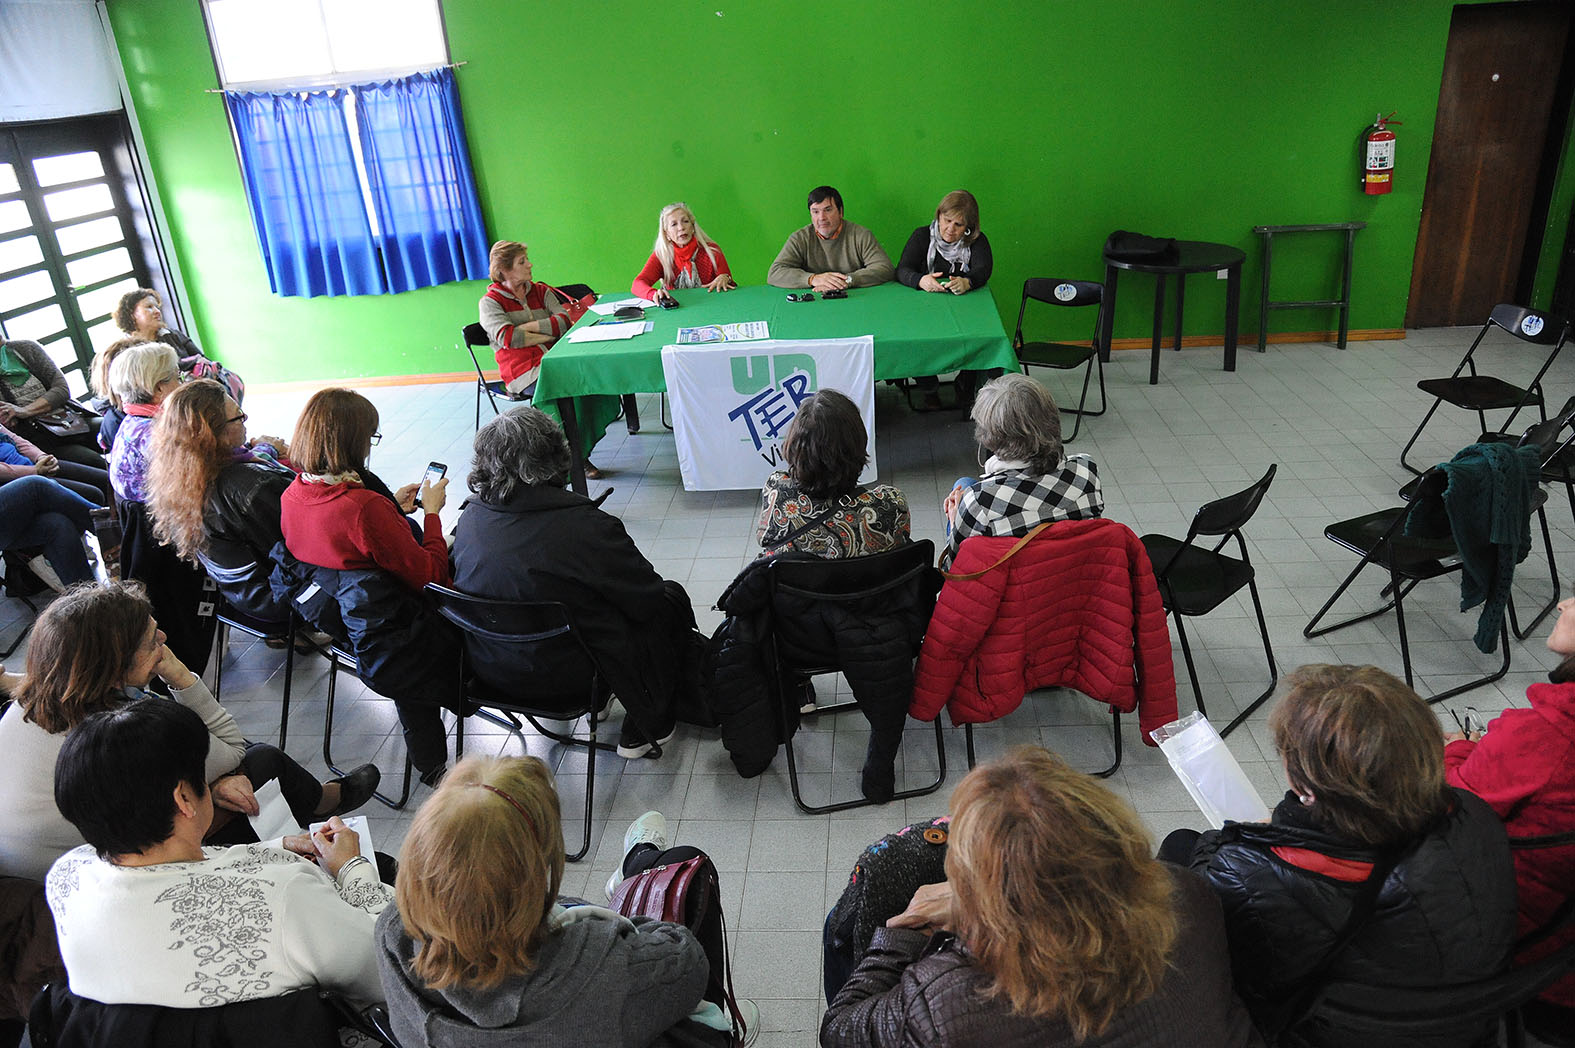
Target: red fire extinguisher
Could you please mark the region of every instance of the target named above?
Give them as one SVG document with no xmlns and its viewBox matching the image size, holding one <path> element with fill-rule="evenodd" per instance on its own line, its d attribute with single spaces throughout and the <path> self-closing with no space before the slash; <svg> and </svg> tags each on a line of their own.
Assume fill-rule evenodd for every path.
<svg viewBox="0 0 1575 1048">
<path fill-rule="evenodd" d="M 1388 127 L 1402 123 L 1393 119 L 1395 112 L 1386 116 L 1376 114 L 1375 123 L 1364 130 L 1359 139 L 1363 156 L 1363 175 L 1362 184 L 1366 195 L 1380 195 L 1391 193 L 1395 154 L 1395 133 Z"/>
</svg>

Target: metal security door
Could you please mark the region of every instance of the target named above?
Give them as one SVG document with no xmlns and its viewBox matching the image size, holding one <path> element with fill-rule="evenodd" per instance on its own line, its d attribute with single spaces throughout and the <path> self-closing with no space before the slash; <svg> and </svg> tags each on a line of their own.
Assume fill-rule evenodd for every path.
<svg viewBox="0 0 1575 1048">
<path fill-rule="evenodd" d="M 111 314 L 124 291 L 152 284 L 145 246 L 147 225 L 119 116 L 51 123 L 0 128 L 0 329 L 7 338 L 38 340 L 65 374 L 74 396 L 84 394 L 94 353 L 120 335 Z"/>
</svg>

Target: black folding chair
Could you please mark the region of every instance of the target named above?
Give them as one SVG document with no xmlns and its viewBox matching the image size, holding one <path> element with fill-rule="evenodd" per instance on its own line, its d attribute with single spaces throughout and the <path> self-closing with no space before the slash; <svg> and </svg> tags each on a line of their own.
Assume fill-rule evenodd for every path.
<svg viewBox="0 0 1575 1048">
<path fill-rule="evenodd" d="M 1395 610 L 1406 685 L 1414 684 L 1408 636 L 1404 616 L 1404 599 L 1419 582 L 1463 571 L 1456 544 L 1451 537 L 1431 538 L 1404 535 L 1403 529 L 1413 503 L 1423 499 L 1441 499 L 1448 480 L 1442 468 L 1435 466 L 1405 488 L 1411 502 L 1332 524 L 1324 531 L 1327 538 L 1361 556 L 1357 565 L 1303 629 L 1304 637 L 1314 638 Z M 1318 624 L 1369 563 L 1388 571 L 1389 579 L 1381 594 L 1388 602 L 1376 609 L 1318 629 Z M 1501 628 L 1502 660 L 1497 670 L 1426 699 L 1432 704 L 1502 678 L 1511 664 L 1510 629 L 1523 638 L 1541 621 L 1557 598 L 1557 579 L 1554 575 L 1554 601 L 1543 608 L 1523 632 L 1519 626 L 1512 600 Z M 1569 419 L 1555 419 L 1529 429 L 1522 442 L 1535 441 L 1546 459 L 1556 453 L 1560 445 L 1545 445 Z M 1545 498 L 1540 489 L 1532 511 L 1540 516 L 1546 552 L 1551 565 L 1553 554 L 1545 513 Z"/>
<path fill-rule="evenodd" d="M 1547 419 L 1541 381 L 1569 336 L 1570 326 L 1567 321 L 1544 312 L 1504 302 L 1496 306 L 1453 373 L 1446 378 L 1423 379 L 1417 383 L 1418 388 L 1434 397 L 1434 401 L 1402 450 L 1400 458 L 1401 466 L 1418 475 L 1423 471 L 1407 461 L 1406 456 L 1442 403 L 1477 412 L 1481 440 L 1491 439 L 1485 412 L 1490 410 L 1512 409 L 1497 431 L 1509 432 L 1520 411 L 1528 405 L 1536 405 L 1543 420 Z M 1488 332 L 1496 327 L 1528 346 L 1551 347 L 1531 381 L 1524 387 L 1477 372 L 1474 354 Z"/>
<path fill-rule="evenodd" d="M 1085 369 L 1078 408 L 1061 407 L 1061 413 L 1078 416 L 1068 441 L 1076 438 L 1083 415 L 1096 416 L 1104 414 L 1107 408 L 1105 378 L 1099 337 L 1102 330 L 1105 305 L 1104 285 L 1098 282 L 1066 280 L 1051 278 L 1025 279 L 1016 328 L 1012 340 L 1019 361 L 1026 373 L 1031 366 L 1061 370 Z M 1024 318 L 1029 300 L 1060 307 L 1096 307 L 1093 337 L 1089 344 L 1041 341 L 1025 342 L 1023 332 Z M 1086 409 L 1090 380 L 1096 366 L 1099 374 L 1100 408 L 1096 411 Z"/>
<path fill-rule="evenodd" d="M 39 608 L 28 595 L 22 595 L 11 588 L 9 577 L 5 574 L 6 568 L 4 557 L 0 555 L 0 586 L 3 586 L 6 594 L 22 602 L 29 611 L 29 617 L 5 648 L 0 651 L 0 658 L 8 657 L 13 653 L 30 631 L 37 619 Z"/>
<path fill-rule="evenodd" d="M 265 641 L 284 642 L 285 656 L 278 748 L 284 749 L 286 745 L 297 638 L 303 635 L 299 619 L 293 615 L 286 622 L 270 622 L 254 618 L 238 610 L 222 599 L 222 591 L 214 614 L 222 631 L 214 673 L 213 695 L 216 702 L 221 699 L 224 664 L 229 648 L 230 631 L 237 630 Z"/>
<path fill-rule="evenodd" d="M 558 602 L 524 602 L 481 598 L 432 583 L 425 588 L 434 599 L 440 614 L 459 628 L 464 637 L 459 668 L 461 692 L 470 712 L 518 734 L 522 731 L 521 716 L 540 734 L 566 746 L 587 749 L 584 832 L 580 849 L 566 857 L 569 862 L 579 861 L 588 853 L 592 836 L 596 751 L 616 751 L 615 743 L 598 740 L 596 728 L 610 700 L 610 690 L 595 656 L 575 627 L 568 607 Z M 470 651 L 477 641 L 507 646 L 518 651 L 520 662 L 511 668 L 511 679 L 506 691 L 475 676 Z M 587 738 L 559 732 L 543 726 L 541 719 L 574 721 L 587 717 Z M 456 760 L 463 756 L 465 717 L 459 719 L 456 732 Z M 550 702 L 531 702 L 532 693 L 553 698 Z M 565 691 L 583 681 L 584 689 Z M 660 747 L 653 742 L 653 755 L 660 756 Z"/>
<path fill-rule="evenodd" d="M 503 380 L 491 381 L 487 379 L 476 352 L 477 347 L 490 347 L 491 343 L 480 323 L 473 322 L 464 326 L 462 336 L 477 374 L 477 382 L 475 400 L 475 428 L 479 430 L 480 410 L 482 395 L 486 395 L 496 415 L 500 413 L 498 399 L 513 402 L 529 403 L 534 393 L 534 384 L 526 389 L 522 395 L 517 397 L 509 392 Z"/>
<path fill-rule="evenodd" d="M 1203 505 L 1197 512 L 1185 539 L 1180 540 L 1161 534 L 1147 534 L 1140 537 L 1153 565 L 1163 604 L 1175 623 L 1199 711 L 1206 714 L 1205 704 L 1183 622 L 1184 617 L 1207 615 L 1245 586 L 1251 595 L 1270 671 L 1270 685 L 1219 733 L 1227 736 L 1272 695 L 1277 683 L 1277 668 L 1253 569 L 1241 531 L 1256 512 L 1278 469 L 1273 463 L 1263 477 L 1247 489 Z M 1238 542 L 1239 559 L 1219 552 L 1232 537 Z M 1212 550 L 1194 545 L 1199 536 L 1220 539 Z"/>
<path fill-rule="evenodd" d="M 784 596 L 794 602 L 806 600 L 874 609 L 887 605 L 903 590 L 917 587 L 918 593 L 927 593 L 930 606 L 922 615 L 927 623 L 938 581 L 932 541 L 925 539 L 874 555 L 834 560 L 773 560 L 768 575 L 773 610 L 771 630 L 766 640 L 771 670 L 769 675 L 786 749 L 791 787 L 796 805 L 807 813 L 822 814 L 882 803 L 865 798 L 818 805 L 807 804 L 802 796 L 793 743 L 794 723 L 799 704 L 797 694 L 785 686 L 789 676 L 801 678 L 840 671 L 840 665 L 809 665 L 796 662 L 791 655 L 792 644 L 783 642 L 784 616 L 781 600 Z M 934 782 L 893 793 L 893 801 L 922 796 L 936 791 L 946 778 L 944 734 L 938 717 L 934 725 L 939 769 Z M 860 708 L 855 700 L 816 708 L 814 716 Z M 907 668 L 908 694 L 912 689 L 912 657 L 916 657 L 922 636 L 922 628 L 913 638 Z M 926 575 L 934 577 L 928 586 L 919 580 Z"/>
</svg>

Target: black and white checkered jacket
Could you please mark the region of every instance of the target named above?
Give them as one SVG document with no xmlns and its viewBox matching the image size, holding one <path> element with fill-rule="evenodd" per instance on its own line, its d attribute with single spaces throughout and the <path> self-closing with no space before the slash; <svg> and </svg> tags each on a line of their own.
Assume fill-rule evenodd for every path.
<svg viewBox="0 0 1575 1048">
<path fill-rule="evenodd" d="M 943 565 L 950 563 L 963 539 L 974 535 L 995 536 L 1021 536 L 1042 522 L 1102 517 L 1104 502 L 1096 465 L 1087 454 L 1068 455 L 1057 470 L 1049 475 L 1031 472 L 1026 463 L 992 457 L 985 463 L 986 473 L 963 494 L 958 506 L 957 520 L 942 559 Z"/>
</svg>

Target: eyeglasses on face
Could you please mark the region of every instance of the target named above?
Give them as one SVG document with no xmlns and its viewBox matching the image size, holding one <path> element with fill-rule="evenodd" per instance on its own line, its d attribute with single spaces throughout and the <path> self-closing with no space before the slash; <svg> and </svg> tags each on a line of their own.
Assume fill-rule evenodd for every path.
<svg viewBox="0 0 1575 1048">
<path fill-rule="evenodd" d="M 375 432 L 371 435 L 370 444 L 374 446 L 378 445 L 382 438 L 382 434 L 379 432 Z"/>
<path fill-rule="evenodd" d="M 235 416 L 231 417 L 226 420 L 226 424 L 243 423 L 247 421 L 249 417 L 247 413 L 241 412 Z"/>
</svg>

